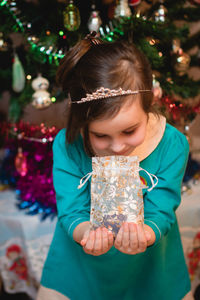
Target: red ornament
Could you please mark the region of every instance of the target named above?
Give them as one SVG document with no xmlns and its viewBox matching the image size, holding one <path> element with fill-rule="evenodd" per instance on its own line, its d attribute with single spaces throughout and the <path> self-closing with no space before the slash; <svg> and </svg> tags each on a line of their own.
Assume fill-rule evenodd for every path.
<svg viewBox="0 0 200 300">
<path fill-rule="evenodd" d="M 191 0 L 190 2 L 194 4 L 200 4 L 200 0 Z"/>
<path fill-rule="evenodd" d="M 23 154 L 22 149 L 23 148 L 19 148 L 18 151 L 18 153 L 15 159 L 15 165 L 16 169 L 21 176 L 25 176 L 26 175 L 28 170 L 27 167 L 27 163 L 26 156 Z"/>
<path fill-rule="evenodd" d="M 129 5 L 132 6 L 138 6 L 136 5 L 140 4 L 141 0 L 129 0 Z"/>
<path fill-rule="evenodd" d="M 193 110 L 195 113 L 200 113 L 200 103 L 194 107 Z"/>
</svg>

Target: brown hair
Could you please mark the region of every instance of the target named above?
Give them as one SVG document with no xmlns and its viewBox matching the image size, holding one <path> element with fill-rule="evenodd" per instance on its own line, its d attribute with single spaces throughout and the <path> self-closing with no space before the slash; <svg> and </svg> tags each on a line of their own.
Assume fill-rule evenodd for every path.
<svg viewBox="0 0 200 300">
<path fill-rule="evenodd" d="M 100 118 L 107 118 L 116 115 L 121 107 L 129 97 L 125 96 L 113 97 L 97 101 L 93 101 L 77 104 L 75 102 L 86 96 L 86 93 L 92 93 L 101 87 L 112 89 L 117 89 L 120 87 L 124 90 L 130 89 L 135 90 L 152 89 L 152 74 L 150 65 L 143 53 L 132 44 L 126 41 L 119 41 L 111 43 L 103 42 L 99 44 L 93 44 L 89 39 L 84 39 L 74 46 L 66 55 L 61 62 L 57 72 L 57 81 L 62 87 L 62 89 L 70 94 L 71 102 L 68 112 L 66 138 L 68 143 L 72 143 L 76 138 L 82 129 L 84 142 L 86 150 L 89 155 L 93 155 L 92 149 L 89 142 L 88 125 L 91 121 Z M 152 92 L 140 93 L 141 103 L 144 110 L 147 114 L 152 110 Z"/>
</svg>

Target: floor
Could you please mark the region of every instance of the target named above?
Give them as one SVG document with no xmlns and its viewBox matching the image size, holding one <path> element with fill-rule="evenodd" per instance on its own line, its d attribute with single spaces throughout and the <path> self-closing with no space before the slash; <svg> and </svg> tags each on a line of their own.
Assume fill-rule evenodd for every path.
<svg viewBox="0 0 200 300">
<path fill-rule="evenodd" d="M 33 300 L 30 297 L 23 293 L 9 294 L 7 294 L 4 290 L 4 288 L 0 293 L 0 300 Z"/>
</svg>

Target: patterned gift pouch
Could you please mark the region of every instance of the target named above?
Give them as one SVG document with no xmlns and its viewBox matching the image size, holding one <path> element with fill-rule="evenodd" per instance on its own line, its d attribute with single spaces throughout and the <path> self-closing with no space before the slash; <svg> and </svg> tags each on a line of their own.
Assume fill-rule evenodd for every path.
<svg viewBox="0 0 200 300">
<path fill-rule="evenodd" d="M 90 176 L 92 176 L 91 183 L 91 201 L 90 220 L 91 230 L 95 230 L 99 227 L 105 227 L 109 230 L 116 236 L 123 222 L 133 222 L 137 224 L 144 224 L 144 216 L 143 197 L 142 188 L 149 188 L 141 182 L 139 172 L 141 169 L 149 175 L 152 184 L 151 190 L 158 182 L 154 183 L 152 176 L 153 176 L 157 179 L 155 175 L 150 174 L 139 167 L 139 161 L 137 156 L 106 156 L 104 157 L 92 157 L 92 167 L 93 171 L 82 178 L 80 182 L 79 189 L 83 186 Z"/>
</svg>

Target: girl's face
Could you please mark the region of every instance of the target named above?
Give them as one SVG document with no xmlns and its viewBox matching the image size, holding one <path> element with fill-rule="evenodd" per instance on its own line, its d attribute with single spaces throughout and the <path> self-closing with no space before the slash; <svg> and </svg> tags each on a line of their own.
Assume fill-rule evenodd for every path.
<svg viewBox="0 0 200 300">
<path fill-rule="evenodd" d="M 142 108 L 140 103 L 139 96 L 131 103 L 125 103 L 120 110 L 117 115 L 112 118 L 106 119 L 101 119 L 93 121 L 89 124 L 89 136 L 91 145 L 95 155 L 100 156 L 123 155 L 130 155 L 135 148 L 141 144 L 144 140 L 146 132 L 148 116 L 147 115 Z"/>
</svg>

